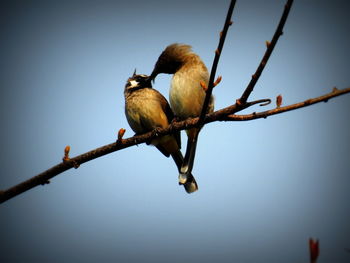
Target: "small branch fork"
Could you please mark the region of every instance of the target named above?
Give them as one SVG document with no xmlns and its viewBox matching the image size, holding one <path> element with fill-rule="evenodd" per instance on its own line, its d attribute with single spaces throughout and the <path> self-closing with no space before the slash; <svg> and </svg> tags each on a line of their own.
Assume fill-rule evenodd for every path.
<svg viewBox="0 0 350 263">
<path fill-rule="evenodd" d="M 266 118 L 270 116 L 278 114 L 297 109 L 309 106 L 318 103 L 322 102 L 326 102 L 330 99 L 348 93 L 350 93 L 350 88 L 345 88 L 347 89 L 340 89 L 342 90 L 335 89 L 331 92 L 327 94 L 314 98 L 306 100 L 302 102 L 297 103 L 282 107 L 278 106 L 274 109 L 256 113 L 257 112 L 254 112 L 250 114 L 241 115 L 231 114 L 223 118 L 223 120 L 228 121 L 244 121 L 253 120 L 261 118 Z"/>
<path fill-rule="evenodd" d="M 100 147 L 70 159 L 69 154 L 70 148 L 68 145 L 64 151 L 64 156 L 62 162 L 43 172 L 25 181 L 6 190 L 0 191 L 0 204 L 26 191 L 39 185 L 48 184 L 50 179 L 59 174 L 71 168 L 77 168 L 84 163 L 119 150 L 150 141 L 155 138 L 183 130 L 196 127 L 200 127 L 205 124 L 217 121 L 245 121 L 258 119 L 309 106 L 321 102 L 326 102 L 330 99 L 345 94 L 350 93 L 350 87 L 343 89 L 334 88 L 330 93 L 314 98 L 290 105 L 281 107 L 282 99 L 280 94 L 276 99 L 276 108 L 261 112 L 254 112 L 250 114 L 238 115 L 236 113 L 243 110 L 258 104 L 265 106 L 272 101 L 269 99 L 264 99 L 248 102 L 249 96 L 253 90 L 255 85 L 265 66 L 281 33 L 293 1 L 288 0 L 283 13 L 282 17 L 271 42 L 266 41 L 267 49 L 263 58 L 251 80 L 241 97 L 232 105 L 212 113 L 205 115 L 203 112 L 206 112 L 213 87 L 220 82 L 219 78 L 214 84 L 214 78 L 218 61 L 223 45 L 228 26 L 231 24 L 231 20 L 225 21 L 224 29 L 221 34 L 218 50 L 214 59 L 212 71 L 203 108 L 202 113 L 200 117 L 184 120 L 186 121 L 173 122 L 167 128 L 154 131 L 124 139 L 125 128 L 119 130 L 116 142 Z M 235 1 L 232 0 L 227 17 L 231 17 L 232 12 Z M 232 7 L 231 14 L 229 12 Z"/>
<path fill-rule="evenodd" d="M 247 101 L 257 82 L 269 59 L 279 38 L 283 33 L 283 28 L 287 19 L 290 10 L 293 3 L 293 0 L 288 0 L 284 7 L 284 11 L 282 15 L 278 25 L 271 41 L 272 42 L 266 41 L 266 46 L 267 48 L 265 53 L 256 71 L 252 76 L 251 80 L 241 97 L 238 101 L 239 104 L 243 104 Z"/>
<path fill-rule="evenodd" d="M 223 29 L 220 33 L 219 43 L 217 49 L 215 50 L 215 54 L 209 78 L 208 86 L 206 86 L 206 83 L 202 82 L 199 83 L 205 92 L 205 96 L 201 111 L 199 115 L 199 119 L 197 127 L 198 129 L 193 130 L 194 133 L 190 140 L 186 149 L 186 153 L 184 159 L 181 169 L 181 173 L 185 172 L 188 176 L 192 171 L 196 152 L 196 147 L 200 131 L 203 125 L 203 122 L 208 109 L 211 98 L 212 91 L 215 86 L 218 85 L 221 80 L 221 76 L 218 77 L 214 84 L 214 80 L 216 73 L 216 71 L 223 47 L 226 37 L 229 26 L 233 23 L 231 19 L 236 0 L 231 0 L 230 4 L 225 21 Z"/>
</svg>

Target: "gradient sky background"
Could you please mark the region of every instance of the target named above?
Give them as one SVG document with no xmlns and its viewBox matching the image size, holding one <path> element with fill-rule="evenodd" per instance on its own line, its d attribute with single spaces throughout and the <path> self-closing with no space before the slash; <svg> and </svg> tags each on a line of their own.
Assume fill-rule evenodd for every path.
<svg viewBox="0 0 350 263">
<path fill-rule="evenodd" d="M 350 95 L 345 95 L 321 104 L 264 119 L 247 122 L 217 122 L 206 126 L 200 135 L 194 171 L 200 190 L 189 196 L 177 183 L 177 170 L 171 159 L 164 158 L 154 147 L 143 145 L 126 149 L 84 164 L 78 170 L 72 169 L 52 179 L 49 185 L 37 187 L 0 205 L 0 262 L 292 262 L 309 262 L 308 237 L 319 238 L 321 251 L 319 262 L 350 263 L 350 254 L 345 248 L 350 248 L 350 127 L 349 123 Z M 230 1 L 134 1 L 0 1 L 0 102 L 1 142 L 0 189 L 5 189 L 25 180 L 60 162 L 66 145 L 71 145 L 71 157 L 115 141 L 120 128 L 127 128 L 126 137 L 134 135 L 125 118 L 123 90 L 126 81 L 136 66 L 138 73 L 149 74 L 161 51 L 169 44 L 175 42 L 191 44 L 210 69 L 228 7 Z M 284 106 L 327 93 L 334 87 L 345 88 L 350 86 L 350 36 L 349 1 L 295 1 L 282 36 L 250 99 L 272 98 L 282 93 Z M 217 73 L 223 76 L 222 82 L 214 91 L 217 109 L 233 104 L 247 85 L 265 50 L 265 41 L 271 39 L 282 12 L 285 1 L 262 1 L 238 0 L 233 15 L 234 24 L 229 31 Z M 153 86 L 167 97 L 171 75 L 160 75 Z M 254 107 L 246 113 L 274 108 L 274 103 L 264 108 Z"/>
</svg>

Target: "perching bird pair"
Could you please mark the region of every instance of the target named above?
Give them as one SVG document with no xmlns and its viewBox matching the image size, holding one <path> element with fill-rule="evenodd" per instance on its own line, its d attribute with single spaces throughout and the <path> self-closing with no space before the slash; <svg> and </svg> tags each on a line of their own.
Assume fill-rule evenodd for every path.
<svg viewBox="0 0 350 263">
<path fill-rule="evenodd" d="M 208 85 L 209 78 L 209 74 L 205 65 L 198 55 L 192 52 L 191 46 L 180 44 L 172 44 L 167 47 L 158 58 L 153 71 L 150 76 L 144 75 L 136 75 L 136 71 L 127 81 L 124 92 L 125 100 L 125 113 L 130 126 L 136 134 L 142 134 L 153 130 L 156 128 L 166 128 L 175 117 L 180 120 L 184 120 L 188 118 L 198 117 L 201 112 L 206 93 L 201 86 L 201 82 Z M 183 185 L 187 193 L 191 193 L 198 190 L 198 186 L 196 181 L 192 174 L 193 160 L 197 142 L 198 128 L 193 128 L 186 131 L 188 136 L 186 154 L 184 159 L 181 151 L 180 132 L 154 139 L 149 143 L 155 146 L 167 157 L 171 155 L 175 162 L 179 172 L 179 184 Z M 170 105 L 164 97 L 157 90 L 153 89 L 151 83 L 159 73 L 173 74 L 169 95 Z M 212 112 L 214 108 L 213 97 L 212 97 L 209 105 L 208 112 Z"/>
</svg>

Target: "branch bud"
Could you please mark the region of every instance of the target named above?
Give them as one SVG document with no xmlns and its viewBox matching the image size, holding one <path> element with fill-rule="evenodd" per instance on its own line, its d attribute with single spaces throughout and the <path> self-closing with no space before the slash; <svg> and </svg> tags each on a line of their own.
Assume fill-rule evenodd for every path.
<svg viewBox="0 0 350 263">
<path fill-rule="evenodd" d="M 70 158 L 69 157 L 70 147 L 71 146 L 67 145 L 64 150 L 64 155 L 63 160 L 64 162 L 69 160 Z"/>
<path fill-rule="evenodd" d="M 213 87 L 215 87 L 221 82 L 222 78 L 222 76 L 218 76 L 218 77 L 214 83 Z"/>
<path fill-rule="evenodd" d="M 282 104 L 282 95 L 281 94 L 277 96 L 276 99 L 276 104 L 277 108 L 281 108 L 280 107 Z"/>
<path fill-rule="evenodd" d="M 208 89 L 205 82 L 201 80 L 200 83 L 200 85 L 205 92 L 207 92 Z"/>
<path fill-rule="evenodd" d="M 121 142 L 122 139 L 126 131 L 126 129 L 122 128 L 118 131 L 118 137 L 117 142 Z"/>
<path fill-rule="evenodd" d="M 319 255 L 319 242 L 318 240 L 314 241 L 311 237 L 309 240 L 310 259 L 310 260 L 312 263 L 316 263 L 316 261 Z"/>
</svg>

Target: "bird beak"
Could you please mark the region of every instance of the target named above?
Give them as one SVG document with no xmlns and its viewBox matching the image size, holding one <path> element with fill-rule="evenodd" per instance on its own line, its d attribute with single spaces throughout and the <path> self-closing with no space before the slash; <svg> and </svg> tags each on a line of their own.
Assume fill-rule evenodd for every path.
<svg viewBox="0 0 350 263">
<path fill-rule="evenodd" d="M 154 83 L 155 79 L 158 74 L 159 73 L 157 73 L 154 71 L 153 71 L 149 78 L 149 81 L 153 81 L 151 82 Z"/>
<path fill-rule="evenodd" d="M 153 82 L 155 81 L 150 78 L 152 77 L 148 77 L 146 80 L 146 83 L 148 87 L 152 88 L 152 82 Z"/>
</svg>

